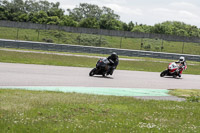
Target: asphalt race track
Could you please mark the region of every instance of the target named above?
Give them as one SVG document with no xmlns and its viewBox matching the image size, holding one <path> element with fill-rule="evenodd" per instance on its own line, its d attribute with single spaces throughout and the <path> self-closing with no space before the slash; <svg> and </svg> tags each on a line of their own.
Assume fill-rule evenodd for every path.
<svg viewBox="0 0 200 133">
<path fill-rule="evenodd" d="M 102 87 L 131 88 L 162 89 L 200 89 L 200 75 L 195 75 L 183 74 L 181 78 L 175 79 L 171 77 L 161 78 L 160 73 L 156 72 L 129 71 L 121 70 L 115 70 L 113 76 L 104 77 L 100 76 L 96 76 L 90 77 L 89 74 L 91 68 L 70 67 L 60 66 L 38 65 L 28 64 L 6 63 L 0 63 L 0 86 L 62 86 L 85 87 Z"/>
</svg>

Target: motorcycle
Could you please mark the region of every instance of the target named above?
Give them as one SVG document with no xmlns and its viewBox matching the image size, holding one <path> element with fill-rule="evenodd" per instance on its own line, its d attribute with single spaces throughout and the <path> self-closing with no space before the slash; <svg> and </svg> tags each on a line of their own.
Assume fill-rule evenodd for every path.
<svg viewBox="0 0 200 133">
<path fill-rule="evenodd" d="M 109 75 L 109 71 L 108 71 L 110 66 L 109 65 L 110 63 L 108 59 L 106 58 L 101 58 L 97 61 L 96 66 L 96 68 L 94 68 L 90 71 L 89 76 L 98 75 L 102 75 L 104 77 L 108 75 Z"/>
<path fill-rule="evenodd" d="M 181 77 L 182 72 L 184 68 L 185 67 L 181 64 L 179 64 L 179 65 L 174 62 L 173 62 L 169 64 L 167 68 L 167 69 L 162 72 L 161 71 L 160 77 L 169 76 L 173 76 L 173 78 L 174 78 L 178 77 L 176 76 Z M 185 68 L 187 67 L 186 65 Z"/>
</svg>

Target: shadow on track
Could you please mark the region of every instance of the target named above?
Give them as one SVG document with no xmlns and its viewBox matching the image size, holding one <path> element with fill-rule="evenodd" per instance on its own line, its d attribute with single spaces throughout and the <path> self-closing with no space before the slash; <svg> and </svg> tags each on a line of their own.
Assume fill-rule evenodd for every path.
<svg viewBox="0 0 200 133">
<path fill-rule="evenodd" d="M 102 78 L 111 79 L 115 79 L 112 77 L 108 77 L 104 76 L 106 77 L 100 76 L 89 76 L 89 77 Z"/>
<path fill-rule="evenodd" d="M 161 77 L 164 78 L 173 79 L 177 79 L 181 80 L 183 78 L 174 78 L 170 76 L 168 77 Z"/>
</svg>

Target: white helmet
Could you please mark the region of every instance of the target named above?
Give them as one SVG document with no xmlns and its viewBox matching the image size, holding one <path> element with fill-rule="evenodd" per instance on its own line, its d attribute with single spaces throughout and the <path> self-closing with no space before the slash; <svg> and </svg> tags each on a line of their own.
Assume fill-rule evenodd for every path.
<svg viewBox="0 0 200 133">
<path fill-rule="evenodd" d="M 182 62 L 180 63 L 185 62 L 185 57 L 181 56 L 179 59 L 179 61 Z"/>
</svg>

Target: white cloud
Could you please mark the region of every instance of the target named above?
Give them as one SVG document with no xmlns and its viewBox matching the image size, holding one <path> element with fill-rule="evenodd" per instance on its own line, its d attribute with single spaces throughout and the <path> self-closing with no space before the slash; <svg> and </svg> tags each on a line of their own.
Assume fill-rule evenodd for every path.
<svg viewBox="0 0 200 133">
<path fill-rule="evenodd" d="M 153 12 L 162 13 L 167 13 L 172 12 L 172 10 L 165 8 L 156 8 L 152 10 Z"/>
<path fill-rule="evenodd" d="M 191 3 L 185 2 L 174 2 L 169 4 L 169 5 L 173 7 L 178 8 L 190 9 L 194 9 L 195 8 L 196 10 L 197 6 Z"/>
<path fill-rule="evenodd" d="M 90 0 L 90 2 L 92 2 L 104 4 L 127 4 L 127 0 Z"/>
<path fill-rule="evenodd" d="M 190 19 L 191 18 L 195 19 L 199 19 L 199 16 L 194 14 L 194 13 L 189 12 L 184 10 L 180 10 L 179 13 L 181 17 L 182 15 L 183 19 L 184 17 Z"/>
<path fill-rule="evenodd" d="M 133 9 L 122 6 L 120 6 L 116 4 L 107 4 L 107 7 L 109 7 L 115 11 L 116 12 L 126 14 L 132 15 L 136 15 L 140 16 L 143 15 L 143 11 L 141 9 L 137 8 Z"/>
<path fill-rule="evenodd" d="M 70 9 L 72 9 L 76 7 L 75 5 L 60 5 L 61 8 L 65 10 Z"/>
</svg>

